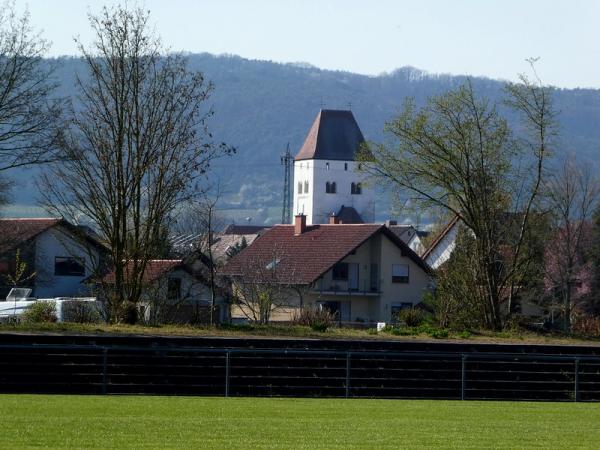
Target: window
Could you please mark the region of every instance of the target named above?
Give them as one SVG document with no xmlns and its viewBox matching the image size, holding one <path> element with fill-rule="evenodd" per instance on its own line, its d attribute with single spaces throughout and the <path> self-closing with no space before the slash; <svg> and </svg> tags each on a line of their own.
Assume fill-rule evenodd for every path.
<svg viewBox="0 0 600 450">
<path fill-rule="evenodd" d="M 347 171 L 348 169 L 348 164 L 346 163 L 344 163 L 344 170 Z"/>
<path fill-rule="evenodd" d="M 356 192 L 354 192 L 358 195 L 362 194 L 362 187 L 361 183 L 357 183 L 356 186 Z"/>
<path fill-rule="evenodd" d="M 181 279 L 179 278 L 168 278 L 167 294 L 169 300 L 179 300 L 181 297 Z"/>
<path fill-rule="evenodd" d="M 298 194 L 302 194 L 302 183 L 300 182 L 298 182 L 297 186 L 297 190 Z"/>
<path fill-rule="evenodd" d="M 336 184 L 337 183 L 333 182 L 331 184 L 331 193 L 335 194 L 336 192 Z"/>
<path fill-rule="evenodd" d="M 346 263 L 339 263 L 335 264 L 332 270 L 332 276 L 333 280 L 338 280 L 343 281 L 348 280 L 348 264 Z"/>
<path fill-rule="evenodd" d="M 309 189 L 309 183 L 310 182 L 306 181 L 304 183 L 304 193 L 308 193 Z"/>
<path fill-rule="evenodd" d="M 360 195 L 362 192 L 362 188 L 361 183 L 353 183 L 355 182 L 351 183 L 351 194 L 356 195 Z"/>
<path fill-rule="evenodd" d="M 409 283 L 409 266 L 406 264 L 392 264 L 392 283 Z"/>
<path fill-rule="evenodd" d="M 361 170 L 362 168 L 362 164 L 359 163 L 358 166 L 358 170 Z"/>
<path fill-rule="evenodd" d="M 325 166 L 326 166 L 326 169 L 328 172 L 330 167 L 328 161 Z"/>
<path fill-rule="evenodd" d="M 326 182 L 326 193 L 336 194 L 336 183 L 334 182 Z"/>
<path fill-rule="evenodd" d="M 353 181 L 351 184 L 351 194 L 355 194 L 356 186 L 356 185 Z"/>
<path fill-rule="evenodd" d="M 66 257 L 55 257 L 55 276 L 85 276 L 85 271 L 84 262 L 82 258 Z"/>
</svg>

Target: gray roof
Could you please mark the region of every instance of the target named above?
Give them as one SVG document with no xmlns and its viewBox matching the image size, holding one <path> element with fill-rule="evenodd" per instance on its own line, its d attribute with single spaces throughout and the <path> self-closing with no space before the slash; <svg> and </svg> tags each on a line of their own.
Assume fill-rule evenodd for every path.
<svg viewBox="0 0 600 450">
<path fill-rule="evenodd" d="M 351 111 L 343 110 L 320 110 L 298 154 L 296 155 L 295 160 L 317 159 L 326 160 L 354 160 L 360 145 L 366 141 Z"/>
<path fill-rule="evenodd" d="M 229 224 L 221 234 L 228 235 L 246 235 L 255 234 L 259 235 L 271 227 L 266 226 L 248 225 L 243 225 Z"/>
<path fill-rule="evenodd" d="M 337 215 L 339 222 L 345 224 L 360 224 L 364 223 L 364 222 L 360 215 L 354 207 L 347 207 L 343 205 L 338 212 Z"/>
</svg>

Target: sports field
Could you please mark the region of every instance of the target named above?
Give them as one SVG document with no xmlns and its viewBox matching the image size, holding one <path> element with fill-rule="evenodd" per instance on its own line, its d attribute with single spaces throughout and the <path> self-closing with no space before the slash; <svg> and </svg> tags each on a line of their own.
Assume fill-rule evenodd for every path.
<svg viewBox="0 0 600 450">
<path fill-rule="evenodd" d="M 0 448 L 41 447 L 116 448 L 424 448 L 600 448 L 600 404 L 497 402 L 294 399 L 156 397 L 130 397 L 0 395 Z"/>
</svg>

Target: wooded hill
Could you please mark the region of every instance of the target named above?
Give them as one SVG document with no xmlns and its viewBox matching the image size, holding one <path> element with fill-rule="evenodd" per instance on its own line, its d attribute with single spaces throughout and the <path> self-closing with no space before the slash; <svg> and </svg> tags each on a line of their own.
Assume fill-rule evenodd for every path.
<svg viewBox="0 0 600 450">
<path fill-rule="evenodd" d="M 203 71 L 216 87 L 210 101 L 215 113 L 210 123 L 215 139 L 237 147 L 237 155 L 219 160 L 214 165 L 216 175 L 221 177 L 226 194 L 221 207 L 237 220 L 250 215 L 254 224 L 279 221 L 283 179 L 283 168 L 280 164 L 280 157 L 289 142 L 293 155 L 297 152 L 319 108 L 351 108 L 366 138 L 375 141 L 382 140 L 384 123 L 393 118 L 406 97 L 413 96 L 419 104 L 430 96 L 456 87 L 465 81 L 465 76 L 431 75 L 417 69 L 406 67 L 374 77 L 345 72 L 321 70 L 305 64 L 280 64 L 271 62 L 249 60 L 235 56 L 215 56 L 208 54 L 189 54 L 189 63 L 191 68 Z M 555 95 L 556 109 L 560 111 L 561 135 L 561 151 L 576 154 L 579 159 L 596 163 L 600 158 L 600 90 L 584 89 L 558 89 Z M 84 66 L 78 58 L 65 57 L 47 61 L 57 65 L 56 76 L 60 85 L 59 96 L 75 96 L 74 80 L 77 73 L 84 76 Z M 33 180 L 36 171 L 14 171 L 11 175 L 17 186 L 13 191 L 12 201 L 18 206 L 11 211 L 18 211 L 21 206 L 35 204 L 36 190 Z M 494 100 L 502 98 L 503 82 L 484 78 L 473 78 L 478 95 Z M 377 209 L 377 216 L 382 219 L 389 216 L 387 202 L 384 198 Z"/>
</svg>

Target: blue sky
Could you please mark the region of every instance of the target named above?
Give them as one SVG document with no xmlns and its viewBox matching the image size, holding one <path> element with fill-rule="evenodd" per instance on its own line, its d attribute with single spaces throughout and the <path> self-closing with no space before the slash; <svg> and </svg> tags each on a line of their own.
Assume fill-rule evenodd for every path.
<svg viewBox="0 0 600 450">
<path fill-rule="evenodd" d="M 373 0 L 266 0 L 258 1 L 224 0 L 146 0 L 141 4 L 152 11 L 152 20 L 166 45 L 177 51 L 237 54 L 244 57 L 282 62 L 307 62 L 321 68 L 345 70 L 374 75 L 408 65 L 434 73 L 482 75 L 494 78 L 511 79 L 528 68 L 525 58 L 540 57 L 538 72 L 545 82 L 562 87 L 600 87 L 600 1 L 508 0 L 431 0 L 427 1 Z M 73 35 L 80 35 L 84 41 L 91 39 L 86 14 L 99 11 L 102 5 L 116 3 L 109 0 L 16 0 L 19 9 L 29 6 L 34 26 L 44 31 L 44 36 L 53 42 L 52 55 L 76 54 Z"/>
</svg>

